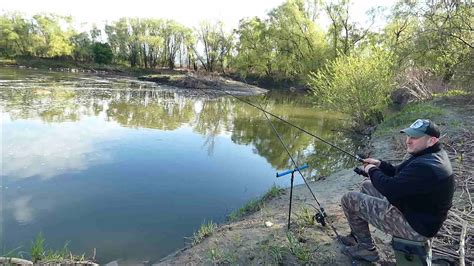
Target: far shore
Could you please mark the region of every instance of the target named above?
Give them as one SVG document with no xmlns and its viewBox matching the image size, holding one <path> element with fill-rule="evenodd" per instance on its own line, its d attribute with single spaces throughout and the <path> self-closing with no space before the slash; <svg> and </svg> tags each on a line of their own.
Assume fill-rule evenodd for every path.
<svg viewBox="0 0 474 266">
<path fill-rule="evenodd" d="M 186 69 L 140 69 L 127 67 L 119 65 L 101 65 L 49 59 L 20 59 L 18 60 L 0 60 L 0 66 L 11 67 L 16 67 L 22 69 L 38 69 L 62 72 L 85 73 L 108 75 L 118 75 L 134 77 L 140 80 L 154 82 L 178 88 L 193 89 L 209 89 L 223 93 L 222 90 L 233 95 L 248 96 L 264 94 L 268 92 L 268 90 L 218 74 L 201 71 L 194 71 Z"/>
</svg>

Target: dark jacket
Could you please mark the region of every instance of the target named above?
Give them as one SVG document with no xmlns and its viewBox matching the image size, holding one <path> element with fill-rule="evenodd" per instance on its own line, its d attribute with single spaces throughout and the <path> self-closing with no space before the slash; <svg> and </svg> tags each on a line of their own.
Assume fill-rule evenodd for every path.
<svg viewBox="0 0 474 266">
<path fill-rule="evenodd" d="M 413 229 L 420 234 L 427 237 L 433 237 L 439 230 L 447 217 L 447 213 L 452 205 L 452 200 L 455 187 L 453 171 L 447 154 L 441 147 L 439 143 L 412 156 L 398 166 L 394 166 L 382 160 L 379 168 L 372 167 L 369 171 L 369 175 L 372 183 L 377 190 L 388 199 L 389 202 L 401 211 Z"/>
</svg>

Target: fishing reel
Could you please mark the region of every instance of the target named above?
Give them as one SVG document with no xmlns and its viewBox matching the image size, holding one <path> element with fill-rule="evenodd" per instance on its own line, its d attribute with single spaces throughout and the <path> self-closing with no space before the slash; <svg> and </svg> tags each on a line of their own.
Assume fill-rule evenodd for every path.
<svg viewBox="0 0 474 266">
<path fill-rule="evenodd" d="M 353 169 L 356 174 L 361 175 L 365 177 L 368 177 L 368 174 L 360 167 L 356 167 Z"/>
<path fill-rule="evenodd" d="M 327 216 L 327 215 L 324 210 L 324 208 L 320 208 L 320 211 L 314 215 L 313 219 L 323 226 L 326 226 L 326 222 L 325 219 Z"/>
<path fill-rule="evenodd" d="M 359 167 L 355 167 L 353 170 L 356 174 L 361 175 L 365 177 L 368 177 L 368 174 L 363 170 L 363 166 L 357 166 Z M 368 156 L 364 154 L 358 153 L 356 156 L 356 157 L 359 162 L 363 162 L 363 159 L 368 158 Z"/>
</svg>

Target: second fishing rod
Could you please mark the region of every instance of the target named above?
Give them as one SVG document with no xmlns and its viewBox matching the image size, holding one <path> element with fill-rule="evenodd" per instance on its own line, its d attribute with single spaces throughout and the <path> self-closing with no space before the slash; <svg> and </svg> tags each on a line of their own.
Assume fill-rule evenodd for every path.
<svg viewBox="0 0 474 266">
<path fill-rule="evenodd" d="M 218 89 L 216 88 L 211 90 L 216 90 L 221 92 L 249 105 L 281 121 L 282 122 L 287 124 L 319 140 L 324 143 L 341 152 L 350 156 L 360 162 L 363 162 L 363 158 L 360 156 L 356 154 L 351 153 L 343 149 L 324 139 L 310 132 L 305 129 L 286 120 L 270 112 L 269 112 L 260 106 L 257 105 L 249 101 L 236 96 L 233 94 L 226 91 L 222 89 Z"/>
</svg>

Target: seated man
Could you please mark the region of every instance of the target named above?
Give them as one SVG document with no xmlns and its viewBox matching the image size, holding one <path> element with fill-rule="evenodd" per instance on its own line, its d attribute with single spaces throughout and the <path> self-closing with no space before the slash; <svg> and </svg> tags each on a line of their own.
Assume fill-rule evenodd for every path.
<svg viewBox="0 0 474 266">
<path fill-rule="evenodd" d="M 436 235 L 446 218 L 448 211 L 452 205 L 452 199 L 455 187 L 453 171 L 447 154 L 442 148 L 439 142 L 440 132 L 437 126 L 431 121 L 418 119 L 409 127 L 400 131 L 406 134 L 407 152 L 412 156 L 399 165 L 393 166 L 389 163 L 371 158 L 364 159 L 363 171 L 371 178 L 362 184 L 361 192 L 348 192 L 342 198 L 342 206 L 351 228 L 351 234 L 340 238 L 344 245 L 342 252 L 356 259 L 375 261 L 379 259 L 376 249 L 369 230 L 369 223 L 388 234 L 402 238 L 417 241 L 424 241 Z"/>
</svg>

